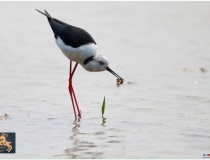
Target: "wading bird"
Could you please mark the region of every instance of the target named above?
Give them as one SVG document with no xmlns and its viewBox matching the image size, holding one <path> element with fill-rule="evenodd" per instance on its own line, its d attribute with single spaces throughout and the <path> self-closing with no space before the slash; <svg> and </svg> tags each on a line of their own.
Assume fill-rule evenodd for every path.
<svg viewBox="0 0 210 160">
<path fill-rule="evenodd" d="M 72 79 L 78 64 L 79 63 L 82 67 L 88 71 L 93 72 L 98 72 L 107 70 L 115 76 L 116 76 L 118 80 L 124 81 L 121 77 L 112 70 L 109 67 L 109 63 L 108 59 L 104 56 L 100 55 L 97 54 L 97 47 L 96 43 L 92 37 L 88 32 L 83 29 L 70 25 L 55 18 L 51 17 L 49 13 L 45 10 L 42 12 L 36 9 L 39 12 L 45 16 L 46 16 L 54 34 L 55 40 L 58 46 L 66 57 L 70 60 L 70 66 L 69 85 L 68 87 L 71 99 L 75 117 L 75 119 L 77 119 L 76 110 L 77 109 L 79 119 L 80 117 L 81 119 L 81 114 L 72 83 Z M 76 63 L 73 69 L 72 68 L 72 61 L 76 62 Z M 75 106 L 76 104 L 76 108 L 75 110 Z"/>
</svg>

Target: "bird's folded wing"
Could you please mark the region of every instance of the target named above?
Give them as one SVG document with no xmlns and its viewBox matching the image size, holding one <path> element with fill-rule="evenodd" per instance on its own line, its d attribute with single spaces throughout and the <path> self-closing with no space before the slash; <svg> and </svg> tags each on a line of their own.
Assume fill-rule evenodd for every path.
<svg viewBox="0 0 210 160">
<path fill-rule="evenodd" d="M 56 39 L 58 36 L 62 39 L 65 44 L 75 48 L 79 47 L 86 44 L 92 43 L 96 44 L 96 43 L 89 33 L 83 29 L 70 25 L 57 19 L 53 18 L 48 18 L 48 20 L 54 33 Z"/>
</svg>

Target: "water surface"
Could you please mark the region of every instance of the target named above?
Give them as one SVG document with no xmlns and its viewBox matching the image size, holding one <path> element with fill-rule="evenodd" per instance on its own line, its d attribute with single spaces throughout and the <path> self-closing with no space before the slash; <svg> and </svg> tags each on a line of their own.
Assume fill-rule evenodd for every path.
<svg viewBox="0 0 210 160">
<path fill-rule="evenodd" d="M 0 2 L 0 17 L 1 21 L 0 40 L 0 132 L 16 132 L 17 137 L 16 154 L 0 155 L 1 158 L 202 158 L 203 153 L 209 153 L 210 145 L 210 121 L 209 117 L 210 111 L 210 33 L 210 2 L 204 2 Z M 61 52 L 55 43 L 52 32 L 45 17 L 35 11 L 35 7 L 41 10 L 46 9 L 55 17 L 70 24 L 84 28 L 93 36 L 98 45 L 98 52 L 110 58 L 110 67 L 126 80 L 125 84 L 120 87 L 116 87 L 116 79 L 109 72 L 93 73 L 87 72 L 79 65 L 74 78 L 74 86 L 82 113 L 80 121 L 74 122 L 74 116 L 67 88 L 68 82 L 69 61 Z M 101 107 L 104 95 L 106 98 L 105 124 L 101 117 Z"/>
</svg>

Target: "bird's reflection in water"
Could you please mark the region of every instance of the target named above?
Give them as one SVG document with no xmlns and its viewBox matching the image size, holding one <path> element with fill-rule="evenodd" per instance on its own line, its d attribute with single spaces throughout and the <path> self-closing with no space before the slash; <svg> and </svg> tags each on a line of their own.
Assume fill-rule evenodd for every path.
<svg viewBox="0 0 210 160">
<path fill-rule="evenodd" d="M 73 159 L 78 158 L 78 156 L 79 154 L 77 153 L 83 150 L 79 148 L 78 145 L 80 142 L 77 135 L 79 133 L 80 123 L 81 123 L 80 120 L 82 119 L 77 119 L 79 120 L 75 120 L 73 124 L 72 132 L 72 136 L 70 136 L 71 141 L 72 139 L 72 144 L 73 144 L 72 148 L 69 148 L 65 149 L 66 156 Z"/>
<path fill-rule="evenodd" d="M 74 124 L 74 127 L 72 129 L 73 136 L 76 136 L 77 133 L 79 133 L 80 122 L 81 118 L 77 119 L 79 120 L 75 120 L 73 124 Z"/>
<path fill-rule="evenodd" d="M 81 119 L 79 119 L 73 123 L 74 125 L 72 129 L 72 136 L 70 136 L 70 138 L 72 142 L 72 147 L 70 148 L 65 149 L 65 153 L 68 158 L 97 158 L 102 154 L 103 154 L 102 152 L 94 151 L 98 146 L 93 142 L 88 141 L 80 140 L 80 136 L 82 135 L 82 139 L 91 139 L 93 134 L 94 137 L 97 136 L 95 133 L 81 133 L 80 131 L 81 123 Z"/>
</svg>

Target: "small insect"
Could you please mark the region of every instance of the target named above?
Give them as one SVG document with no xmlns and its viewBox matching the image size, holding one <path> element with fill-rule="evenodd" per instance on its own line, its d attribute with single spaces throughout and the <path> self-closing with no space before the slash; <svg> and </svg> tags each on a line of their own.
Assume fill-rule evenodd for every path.
<svg viewBox="0 0 210 160">
<path fill-rule="evenodd" d="M 118 87 L 122 84 L 124 83 L 124 79 L 120 78 L 117 78 L 116 83 Z"/>
</svg>

